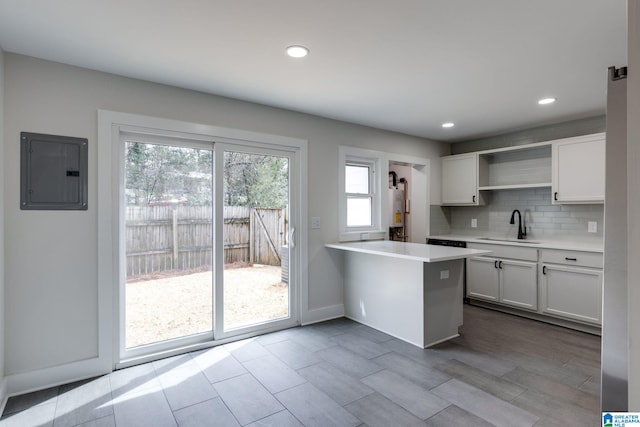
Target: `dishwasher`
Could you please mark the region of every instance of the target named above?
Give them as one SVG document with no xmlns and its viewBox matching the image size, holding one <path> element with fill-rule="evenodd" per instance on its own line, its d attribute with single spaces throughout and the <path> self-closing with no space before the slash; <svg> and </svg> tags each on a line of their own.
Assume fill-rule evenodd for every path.
<svg viewBox="0 0 640 427">
<path fill-rule="evenodd" d="M 426 243 L 432 245 L 447 246 L 451 247 L 464 248 L 468 247 L 466 241 L 453 240 L 434 238 L 427 238 Z M 466 259 L 463 265 L 463 302 L 468 305 L 470 301 L 467 297 L 466 286 Z"/>
</svg>

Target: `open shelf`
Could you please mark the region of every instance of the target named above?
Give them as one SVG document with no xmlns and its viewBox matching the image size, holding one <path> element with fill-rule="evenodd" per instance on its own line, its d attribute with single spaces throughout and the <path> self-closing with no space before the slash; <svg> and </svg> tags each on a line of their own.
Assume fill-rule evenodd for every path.
<svg viewBox="0 0 640 427">
<path fill-rule="evenodd" d="M 551 187 L 551 144 L 537 144 L 532 146 L 512 148 L 507 150 L 488 151 L 479 154 L 479 190 L 488 191 L 493 190 L 516 189 Z"/>
</svg>

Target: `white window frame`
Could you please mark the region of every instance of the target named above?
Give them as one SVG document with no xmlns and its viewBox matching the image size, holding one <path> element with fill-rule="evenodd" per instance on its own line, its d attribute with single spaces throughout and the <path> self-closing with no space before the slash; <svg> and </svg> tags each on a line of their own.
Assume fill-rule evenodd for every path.
<svg viewBox="0 0 640 427">
<path fill-rule="evenodd" d="M 346 168 L 350 166 L 368 169 L 368 193 L 352 193 L 346 192 L 346 184 L 345 187 L 345 194 L 347 210 L 347 229 L 354 231 L 369 231 L 376 223 L 376 211 L 374 210 L 377 195 L 375 191 L 376 163 L 370 159 L 365 159 L 347 158 L 345 164 L 345 185 L 346 183 Z M 349 199 L 370 199 L 370 212 L 369 225 L 355 226 L 349 226 L 348 221 Z"/>
<path fill-rule="evenodd" d="M 368 150 L 345 146 L 339 146 L 339 239 L 343 241 L 370 240 L 384 239 L 387 231 L 382 227 L 383 221 L 383 210 L 381 192 L 381 178 L 388 175 L 388 162 L 383 162 L 383 157 L 376 151 Z M 355 197 L 371 197 L 371 226 L 347 227 L 347 200 L 350 196 Z M 346 193 L 345 180 L 345 169 L 348 164 L 365 165 L 370 167 L 369 183 L 370 182 L 369 194 L 356 194 Z"/>
</svg>

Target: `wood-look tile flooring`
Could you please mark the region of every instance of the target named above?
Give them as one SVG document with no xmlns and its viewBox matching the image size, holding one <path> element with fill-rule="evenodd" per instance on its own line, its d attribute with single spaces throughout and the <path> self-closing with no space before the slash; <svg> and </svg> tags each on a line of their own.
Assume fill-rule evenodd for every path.
<svg viewBox="0 0 640 427">
<path fill-rule="evenodd" d="M 472 306 L 464 306 L 465 323 L 462 336 L 431 349 L 423 350 L 347 319 L 339 319 L 301 328 L 296 328 L 114 372 L 110 375 L 12 398 L 7 403 L 0 426 L 11 426 L 373 426 L 599 426 L 600 337 L 582 333 Z"/>
</svg>

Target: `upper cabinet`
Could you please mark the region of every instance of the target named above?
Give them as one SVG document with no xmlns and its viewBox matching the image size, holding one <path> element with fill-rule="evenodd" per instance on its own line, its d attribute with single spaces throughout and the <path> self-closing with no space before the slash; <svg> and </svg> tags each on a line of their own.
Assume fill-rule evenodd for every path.
<svg viewBox="0 0 640 427">
<path fill-rule="evenodd" d="M 551 187 L 553 204 L 570 203 L 604 203 L 605 155 L 605 133 L 589 135 L 571 138 L 442 157 L 442 205 L 482 205 L 485 192 L 493 190 Z"/>
<path fill-rule="evenodd" d="M 469 154 L 457 155 L 442 158 L 442 205 L 476 205 L 480 204 L 478 188 L 478 156 L 474 153 Z"/>
<path fill-rule="evenodd" d="M 572 138 L 555 141 L 552 147 L 552 191 L 553 203 L 603 203 L 605 195 L 605 133 Z"/>
</svg>

